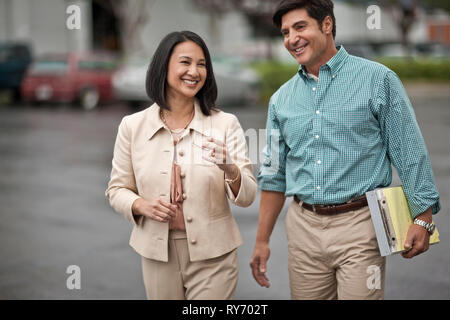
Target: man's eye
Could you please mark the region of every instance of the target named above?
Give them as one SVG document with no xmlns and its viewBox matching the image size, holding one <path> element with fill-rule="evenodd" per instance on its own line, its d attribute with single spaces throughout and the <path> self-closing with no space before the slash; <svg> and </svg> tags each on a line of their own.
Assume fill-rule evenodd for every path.
<svg viewBox="0 0 450 320">
<path fill-rule="evenodd" d="M 189 62 L 187 61 L 181 61 L 182 64 L 187 64 L 188 66 Z"/>
</svg>

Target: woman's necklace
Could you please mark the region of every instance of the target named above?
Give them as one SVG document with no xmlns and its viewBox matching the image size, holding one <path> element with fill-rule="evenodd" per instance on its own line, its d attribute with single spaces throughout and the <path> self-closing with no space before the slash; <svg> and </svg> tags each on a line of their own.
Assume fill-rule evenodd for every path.
<svg viewBox="0 0 450 320">
<path fill-rule="evenodd" d="M 163 109 L 161 107 L 160 112 L 160 116 L 164 124 L 168 127 L 171 132 L 179 134 L 180 133 L 187 128 L 187 127 L 192 120 L 194 116 L 194 112 L 195 110 L 194 108 L 189 119 L 185 126 L 181 128 L 177 129 L 173 129 L 173 130 L 169 127 L 165 118 Z"/>
</svg>

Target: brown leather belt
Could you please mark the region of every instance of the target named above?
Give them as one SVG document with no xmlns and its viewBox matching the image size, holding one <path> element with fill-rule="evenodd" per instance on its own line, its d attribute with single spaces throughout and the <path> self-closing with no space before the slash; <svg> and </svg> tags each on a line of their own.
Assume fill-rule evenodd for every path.
<svg viewBox="0 0 450 320">
<path fill-rule="evenodd" d="M 368 205 L 367 199 L 365 195 L 358 197 L 353 199 L 346 203 L 341 204 L 323 205 L 311 205 L 304 202 L 302 203 L 302 207 L 310 211 L 312 211 L 320 215 L 333 215 L 359 209 Z M 298 203 L 300 203 L 300 199 L 296 196 L 294 196 L 294 200 Z"/>
</svg>

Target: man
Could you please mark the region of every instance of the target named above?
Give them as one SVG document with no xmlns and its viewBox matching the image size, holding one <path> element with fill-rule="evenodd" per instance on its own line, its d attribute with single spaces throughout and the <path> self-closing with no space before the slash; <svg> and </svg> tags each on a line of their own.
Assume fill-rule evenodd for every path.
<svg viewBox="0 0 450 320">
<path fill-rule="evenodd" d="M 286 1 L 279 2 L 272 21 L 281 30 L 286 48 L 300 65 L 298 73 L 282 86 L 271 98 L 268 112 L 266 157 L 258 176 L 261 198 L 258 231 L 253 255 L 250 264 L 254 278 L 261 286 L 268 287 L 267 264 L 270 255 L 269 240 L 275 223 L 287 196 L 294 196 L 286 217 L 286 228 L 288 240 L 290 289 L 292 299 L 384 299 L 385 258 L 380 255 L 364 192 L 390 185 L 392 179 L 391 162 L 399 173 L 413 218 L 432 224 L 432 215 L 441 209 L 428 154 L 411 105 L 403 86 L 394 72 L 379 64 L 348 54 L 342 46 L 336 48 L 334 40 L 336 27 L 332 0 Z M 429 246 L 429 233 L 425 227 L 413 223 L 408 232 L 405 247 L 410 248 L 402 257 L 411 258 L 427 250 Z M 368 285 L 372 270 L 376 270 L 380 281 L 374 285 Z"/>
</svg>

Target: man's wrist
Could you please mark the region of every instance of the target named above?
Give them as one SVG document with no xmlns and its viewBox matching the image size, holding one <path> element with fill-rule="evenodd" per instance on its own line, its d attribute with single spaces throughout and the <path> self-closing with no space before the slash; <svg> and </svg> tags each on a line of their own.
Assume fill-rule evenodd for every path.
<svg viewBox="0 0 450 320">
<path fill-rule="evenodd" d="M 431 207 L 425 211 L 414 218 L 427 222 L 425 223 L 431 223 L 432 221 L 432 211 Z"/>
</svg>

